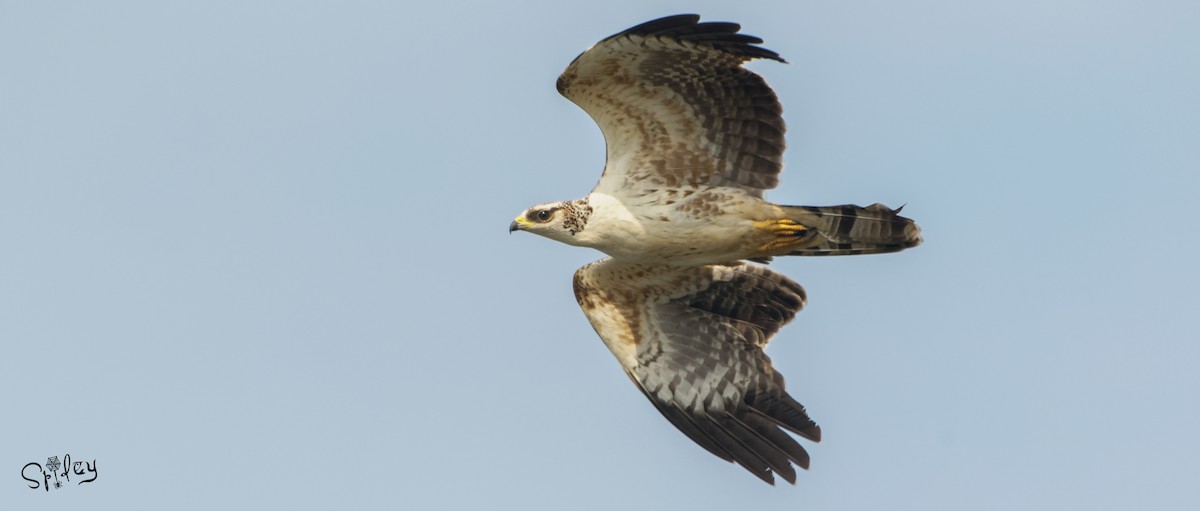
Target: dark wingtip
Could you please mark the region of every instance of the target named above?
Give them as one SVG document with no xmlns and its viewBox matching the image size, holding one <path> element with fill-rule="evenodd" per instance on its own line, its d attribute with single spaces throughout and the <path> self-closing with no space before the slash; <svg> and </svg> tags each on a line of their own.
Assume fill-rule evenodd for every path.
<svg viewBox="0 0 1200 511">
<path fill-rule="evenodd" d="M 673 30 L 689 26 L 693 26 L 697 24 L 702 17 L 698 14 L 678 14 L 659 18 L 642 23 L 625 30 L 620 33 L 612 36 L 629 34 L 650 35 L 655 35 L 665 31 Z"/>
<path fill-rule="evenodd" d="M 749 59 L 762 58 L 787 63 L 777 52 L 757 46 L 764 41 L 756 36 L 738 33 L 741 27 L 738 23 L 728 22 L 700 22 L 701 16 L 697 14 L 677 14 L 656 19 L 645 22 L 608 37 L 604 41 L 626 35 L 661 36 L 703 44 Z"/>
</svg>

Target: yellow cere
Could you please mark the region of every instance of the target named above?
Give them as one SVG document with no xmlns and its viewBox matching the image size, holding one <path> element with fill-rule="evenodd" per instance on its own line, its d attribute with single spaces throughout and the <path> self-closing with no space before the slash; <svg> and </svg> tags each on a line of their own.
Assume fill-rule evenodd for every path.
<svg viewBox="0 0 1200 511">
<path fill-rule="evenodd" d="M 523 226 L 528 226 L 532 225 L 532 222 L 525 218 L 524 214 L 521 215 L 517 217 L 516 216 L 515 222 Z"/>
</svg>

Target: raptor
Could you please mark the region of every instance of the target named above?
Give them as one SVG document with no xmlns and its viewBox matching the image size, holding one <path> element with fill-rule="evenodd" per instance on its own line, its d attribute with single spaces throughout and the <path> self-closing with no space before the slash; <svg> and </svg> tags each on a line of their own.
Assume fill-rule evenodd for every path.
<svg viewBox="0 0 1200 511">
<path fill-rule="evenodd" d="M 632 381 L 673 425 L 710 453 L 741 466 L 772 485 L 776 476 L 795 484 L 795 466 L 808 469 L 810 456 L 792 434 L 817 443 L 822 432 L 785 388 L 784 380 L 763 351 L 769 340 L 805 306 L 803 287 L 762 265 L 776 256 L 878 254 L 898 251 L 921 244 L 920 230 L 913 221 L 882 205 L 813 207 L 776 205 L 763 199 L 763 191 L 778 185 L 785 143 L 782 109 L 774 92 L 760 76 L 742 67 L 750 59 L 784 60 L 776 53 L 760 46 L 762 39 L 741 33 L 738 23 L 700 22 L 700 16 L 688 14 L 655 19 L 608 37 L 579 55 L 558 78 L 557 90 L 596 120 L 606 141 L 606 165 L 592 193 L 578 200 L 542 203 L 526 209 L 510 224 L 510 231 L 525 231 L 568 244 L 596 249 L 610 256 L 582 267 L 574 274 L 574 295 L 591 324 Z"/>
</svg>

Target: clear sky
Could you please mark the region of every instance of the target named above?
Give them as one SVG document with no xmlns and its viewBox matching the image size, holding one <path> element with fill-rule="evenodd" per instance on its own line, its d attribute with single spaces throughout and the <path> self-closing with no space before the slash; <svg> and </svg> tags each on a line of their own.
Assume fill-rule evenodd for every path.
<svg viewBox="0 0 1200 511">
<path fill-rule="evenodd" d="M 0 384 L 5 390 L 0 448 L 0 507 L 7 509 L 324 509 L 375 506 L 396 509 L 1196 509 L 1200 419 L 1196 196 L 1200 188 L 1200 4 L 1190 1 L 941 1 L 755 2 L 610 0 L 602 2 L 0 2 Z M 603 166 L 603 138 L 588 116 L 555 93 L 555 77 L 574 56 L 602 37 L 649 19 L 684 11 L 741 24 L 791 63 L 755 63 L 785 104 L 789 147 L 781 186 L 766 197 L 781 204 L 901 203 L 925 230 L 925 246 L 896 255 L 778 260 L 771 266 L 806 286 L 810 304 L 767 350 L 825 434 L 796 486 L 770 487 L 693 444 L 664 420 L 627 380 L 572 300 L 570 275 L 600 254 L 506 229 L 512 218 L 529 204 L 586 195 Z M 96 463 L 98 480 L 50 492 L 29 489 L 19 473 L 24 464 L 66 454 Z"/>
</svg>

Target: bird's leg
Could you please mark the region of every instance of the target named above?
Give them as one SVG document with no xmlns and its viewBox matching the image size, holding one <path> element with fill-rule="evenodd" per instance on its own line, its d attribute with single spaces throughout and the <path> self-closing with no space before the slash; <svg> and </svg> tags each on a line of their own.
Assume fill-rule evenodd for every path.
<svg viewBox="0 0 1200 511">
<path fill-rule="evenodd" d="M 770 235 L 769 240 L 758 249 L 765 255 L 776 255 L 800 249 L 816 237 L 817 231 L 806 227 L 790 219 L 777 219 L 771 220 L 756 221 L 753 225 L 757 229 L 764 231 Z"/>
</svg>

